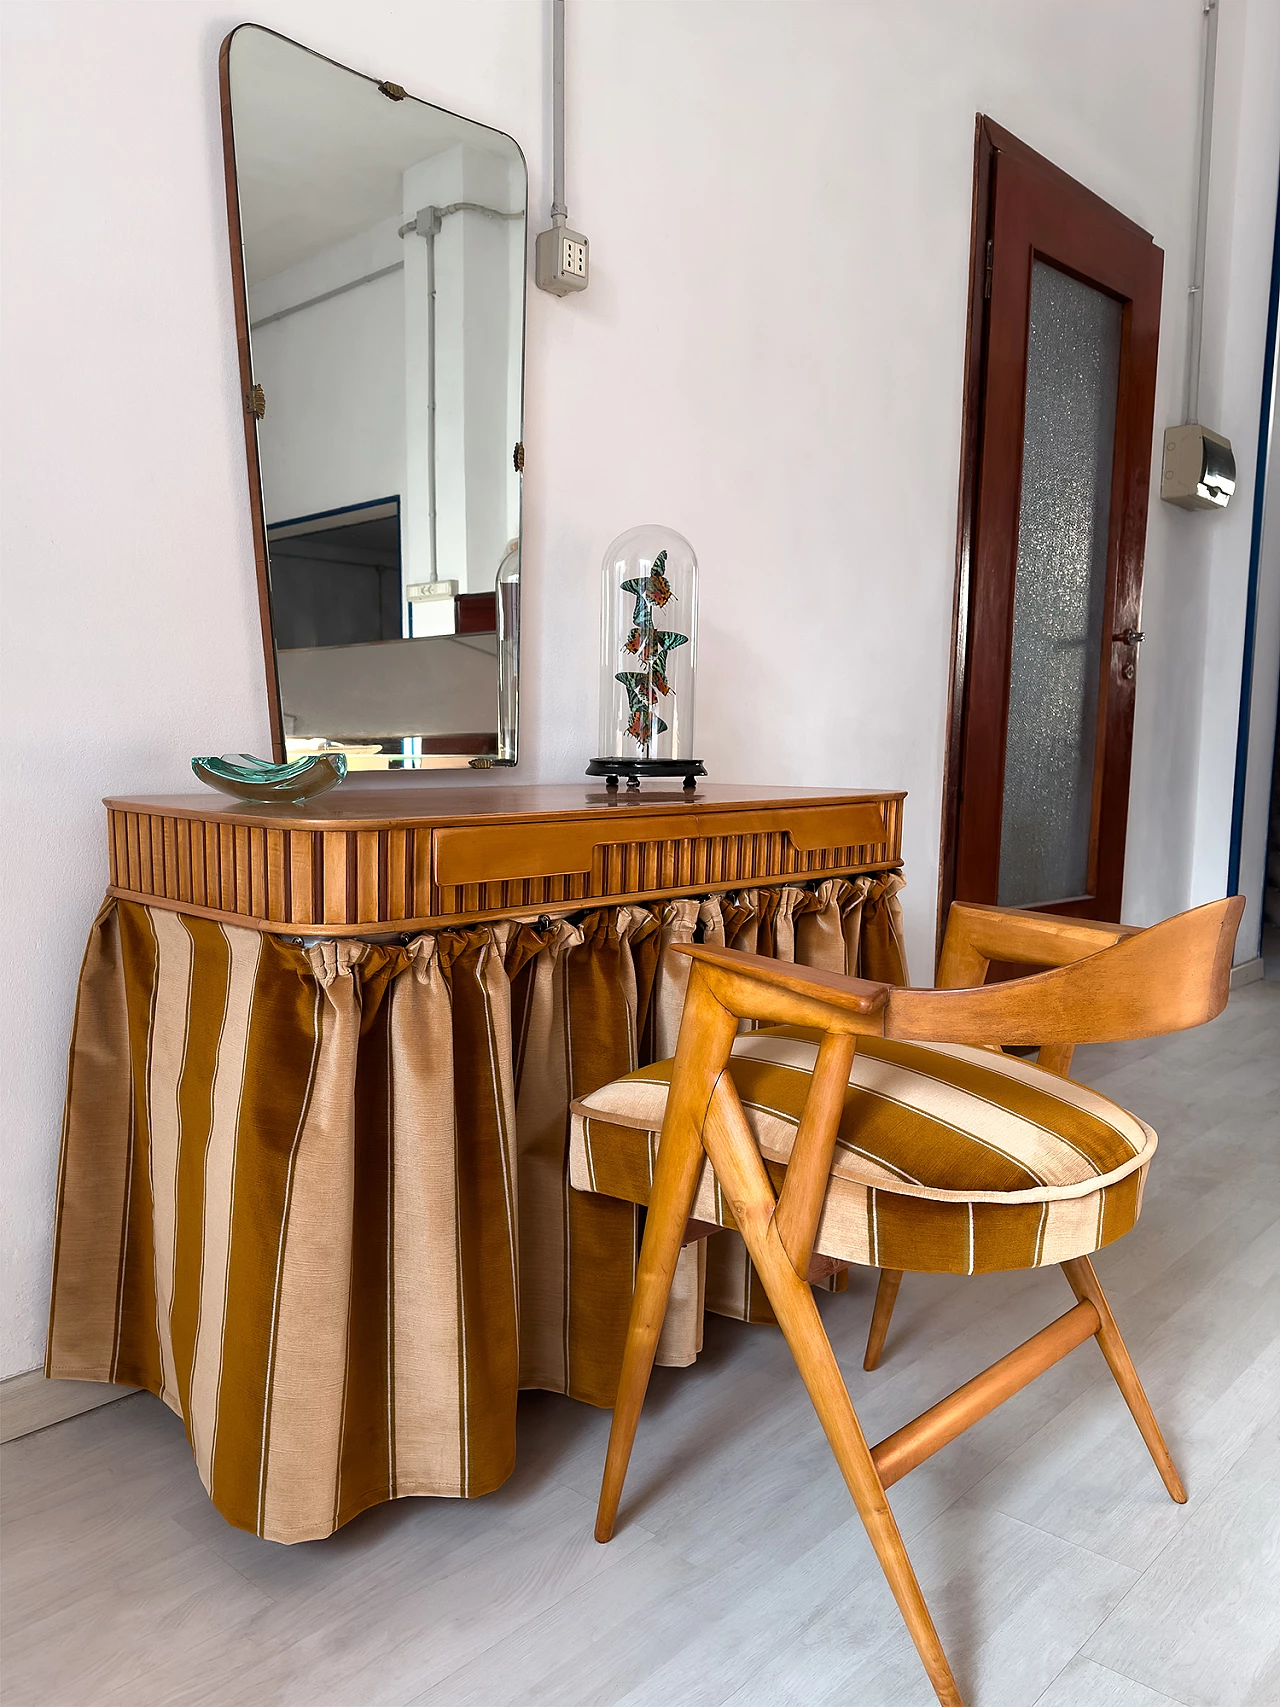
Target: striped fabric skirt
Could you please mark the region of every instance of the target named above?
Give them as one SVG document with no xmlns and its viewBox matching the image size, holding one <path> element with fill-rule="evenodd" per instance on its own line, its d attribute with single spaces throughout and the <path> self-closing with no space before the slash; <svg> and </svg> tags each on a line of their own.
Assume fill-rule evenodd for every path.
<svg viewBox="0 0 1280 1707">
<path fill-rule="evenodd" d="M 135 903 L 109 901 L 96 921 L 82 969 L 72 1041 L 60 1176 L 47 1374 L 146 1386 L 183 1418 L 202 1482 L 228 1522 L 279 1542 L 321 1538 L 371 1504 L 408 1494 L 474 1496 L 497 1488 L 514 1467 L 516 1392 L 541 1387 L 602 1406 L 613 1403 L 629 1311 L 639 1228 L 634 1204 L 569 1190 L 569 1102 L 673 1050 L 689 963 L 668 948 L 697 938 L 903 983 L 898 874 L 889 875 L 589 912 L 569 920 L 512 920 L 423 934 L 405 943 L 299 942 Z M 758 1321 L 770 1318 L 737 1235 L 726 1233 L 687 1251 L 659 1355 L 679 1365 L 697 1356 L 703 1306 Z"/>
</svg>

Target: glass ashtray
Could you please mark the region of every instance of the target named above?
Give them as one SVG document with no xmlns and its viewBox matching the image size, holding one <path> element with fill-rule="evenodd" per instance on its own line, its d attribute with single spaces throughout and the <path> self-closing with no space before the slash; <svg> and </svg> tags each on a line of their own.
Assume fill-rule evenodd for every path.
<svg viewBox="0 0 1280 1707">
<path fill-rule="evenodd" d="M 347 772 L 347 760 L 345 754 L 325 752 L 307 755 L 284 764 L 268 762 L 247 754 L 200 757 L 191 758 L 192 770 L 200 781 L 219 791 L 245 800 L 262 803 L 299 803 L 321 795 L 341 783 Z"/>
</svg>

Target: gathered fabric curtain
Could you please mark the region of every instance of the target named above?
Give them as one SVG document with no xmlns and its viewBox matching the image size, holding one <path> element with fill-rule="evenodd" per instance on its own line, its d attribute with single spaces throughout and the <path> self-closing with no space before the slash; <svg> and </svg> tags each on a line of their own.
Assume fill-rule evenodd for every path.
<svg viewBox="0 0 1280 1707">
<path fill-rule="evenodd" d="M 697 939 L 902 984 L 906 979 L 896 873 L 596 910 L 569 918 L 515 919 L 425 933 L 405 943 L 291 940 L 136 903 L 109 901 L 94 924 L 80 980 L 70 1059 L 59 1187 L 47 1374 L 146 1386 L 182 1417 L 202 1482 L 228 1522 L 279 1542 L 321 1538 L 370 1505 L 403 1495 L 479 1495 L 498 1487 L 514 1468 L 517 1390 L 535 1386 L 608 1407 L 616 1394 L 642 1220 L 636 1207 L 568 1187 L 568 1103 L 637 1066 L 673 1054 L 689 964 L 671 945 Z M 664 1363 L 690 1363 L 700 1348 L 703 1308 L 759 1322 L 772 1319 L 737 1234 L 725 1232 L 685 1249 L 659 1353 Z"/>
</svg>

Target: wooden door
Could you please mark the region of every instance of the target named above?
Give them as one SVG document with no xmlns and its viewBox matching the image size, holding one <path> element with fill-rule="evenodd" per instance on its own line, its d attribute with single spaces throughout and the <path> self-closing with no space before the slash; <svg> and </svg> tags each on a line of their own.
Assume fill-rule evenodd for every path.
<svg viewBox="0 0 1280 1707">
<path fill-rule="evenodd" d="M 959 898 L 1118 920 L 1122 886 L 1149 482 L 1163 253 L 1139 227 L 990 121 L 980 118 L 952 715 L 941 899 Z"/>
</svg>

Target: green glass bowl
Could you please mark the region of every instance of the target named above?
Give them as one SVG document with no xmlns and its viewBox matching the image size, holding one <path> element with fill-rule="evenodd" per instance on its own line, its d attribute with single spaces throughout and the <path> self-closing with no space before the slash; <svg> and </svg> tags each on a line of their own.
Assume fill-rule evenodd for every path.
<svg viewBox="0 0 1280 1707">
<path fill-rule="evenodd" d="M 212 788 L 245 800 L 262 803 L 299 803 L 322 794 L 342 783 L 347 771 L 346 755 L 339 753 L 310 754 L 285 764 L 276 764 L 244 754 L 192 758 L 191 765 L 197 778 Z"/>
</svg>

